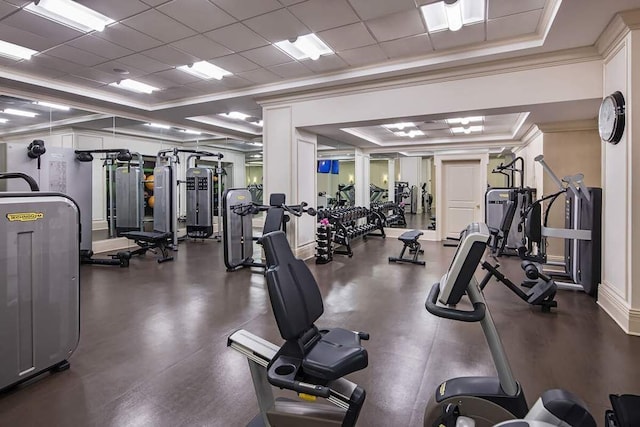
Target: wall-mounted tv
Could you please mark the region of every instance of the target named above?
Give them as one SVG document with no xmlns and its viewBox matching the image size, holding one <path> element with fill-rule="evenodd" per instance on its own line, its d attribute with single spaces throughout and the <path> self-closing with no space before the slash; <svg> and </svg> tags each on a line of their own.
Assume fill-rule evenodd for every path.
<svg viewBox="0 0 640 427">
<path fill-rule="evenodd" d="M 334 174 L 339 174 L 339 161 L 337 160 L 332 160 L 331 163 L 331 173 Z"/>
<path fill-rule="evenodd" d="M 318 163 L 317 173 L 323 173 L 327 174 L 331 172 L 332 165 L 332 161 L 330 160 L 319 160 Z"/>
</svg>

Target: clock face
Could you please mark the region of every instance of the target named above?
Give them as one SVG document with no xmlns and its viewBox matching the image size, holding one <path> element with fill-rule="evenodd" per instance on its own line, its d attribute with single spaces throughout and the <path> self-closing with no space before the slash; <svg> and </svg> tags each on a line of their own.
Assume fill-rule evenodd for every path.
<svg viewBox="0 0 640 427">
<path fill-rule="evenodd" d="M 615 132 L 617 115 L 616 117 L 616 108 L 614 100 L 611 96 L 607 96 L 603 101 L 600 107 L 599 114 L 599 132 L 601 139 L 610 142 Z"/>
</svg>

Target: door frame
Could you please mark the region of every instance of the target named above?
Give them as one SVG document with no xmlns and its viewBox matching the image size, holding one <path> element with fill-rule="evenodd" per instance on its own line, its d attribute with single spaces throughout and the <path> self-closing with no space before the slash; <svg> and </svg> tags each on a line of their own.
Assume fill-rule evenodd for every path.
<svg viewBox="0 0 640 427">
<path fill-rule="evenodd" d="M 487 180 L 488 173 L 489 153 L 488 149 L 482 151 L 478 151 L 463 153 L 444 153 L 440 154 L 436 153 L 434 156 L 434 165 L 436 169 L 436 200 L 439 202 L 436 204 L 437 236 L 437 240 L 440 241 L 444 240 L 445 234 L 442 218 L 444 218 L 444 209 L 443 178 L 443 163 L 458 161 L 480 161 L 480 177 L 479 182 L 481 195 L 486 192 Z M 484 200 L 480 201 L 481 218 L 484 218 L 485 212 Z"/>
</svg>

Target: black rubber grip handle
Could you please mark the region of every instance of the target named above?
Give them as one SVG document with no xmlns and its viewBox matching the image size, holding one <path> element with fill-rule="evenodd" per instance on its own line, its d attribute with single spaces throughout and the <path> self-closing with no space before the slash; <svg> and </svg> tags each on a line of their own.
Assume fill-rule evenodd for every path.
<svg viewBox="0 0 640 427">
<path fill-rule="evenodd" d="M 303 393 L 324 398 L 328 398 L 332 392 L 328 387 L 317 385 L 296 381 L 295 380 L 292 389 L 299 393 Z"/>
<path fill-rule="evenodd" d="M 29 185 L 32 192 L 39 192 L 39 187 L 36 181 L 30 176 L 23 173 L 12 172 L 10 173 L 0 173 L 0 179 L 22 179 L 26 181 Z"/>
<path fill-rule="evenodd" d="M 440 284 L 438 282 L 432 286 L 425 304 L 427 311 L 432 314 L 439 317 L 466 322 L 477 322 L 482 320 L 485 315 L 485 304 L 479 302 L 473 304 L 474 309 L 471 311 L 467 311 L 451 308 L 438 306 L 437 303 L 440 291 Z"/>
</svg>

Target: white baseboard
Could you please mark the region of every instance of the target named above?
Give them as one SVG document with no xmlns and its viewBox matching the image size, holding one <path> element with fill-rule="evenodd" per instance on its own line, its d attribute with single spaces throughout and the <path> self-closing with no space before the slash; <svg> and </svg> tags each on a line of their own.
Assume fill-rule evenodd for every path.
<svg viewBox="0 0 640 427">
<path fill-rule="evenodd" d="M 598 305 L 622 328 L 624 332 L 630 335 L 640 336 L 640 311 L 629 307 L 626 301 L 621 298 L 616 292 L 612 290 L 610 285 L 603 283 L 599 285 L 598 294 Z"/>
<path fill-rule="evenodd" d="M 315 257 L 315 242 L 307 244 L 295 249 L 295 256 L 304 260 L 307 260 L 312 258 Z"/>
<path fill-rule="evenodd" d="M 118 238 L 94 241 L 92 244 L 92 251 L 97 254 L 100 253 L 109 252 L 126 249 L 138 246 L 131 240 L 122 237 Z"/>
</svg>

